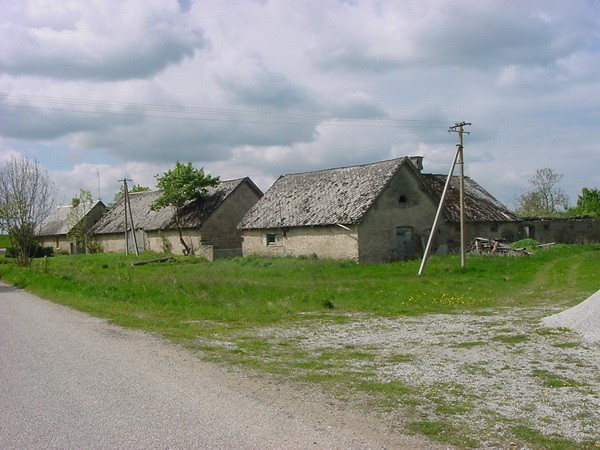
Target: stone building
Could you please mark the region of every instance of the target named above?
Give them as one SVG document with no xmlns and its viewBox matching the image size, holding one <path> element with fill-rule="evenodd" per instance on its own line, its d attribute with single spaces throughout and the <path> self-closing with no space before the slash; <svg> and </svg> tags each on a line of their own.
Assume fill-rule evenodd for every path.
<svg viewBox="0 0 600 450">
<path fill-rule="evenodd" d="M 248 177 L 232 180 L 222 181 L 216 186 L 208 187 L 206 192 L 200 199 L 187 203 L 179 217 L 184 239 L 194 254 L 212 260 L 218 257 L 241 255 L 241 234 L 237 226 L 246 213 L 262 197 L 262 192 Z M 167 207 L 155 211 L 151 211 L 151 204 L 161 195 L 159 191 L 129 193 L 129 199 L 133 228 L 128 214 L 128 237 L 129 251 L 135 251 L 133 246 L 136 242 L 139 251 L 148 250 L 182 255 L 183 249 L 176 226 L 175 208 Z M 90 230 L 97 242 L 105 252 L 125 252 L 125 202 L 123 198 Z"/>
<path fill-rule="evenodd" d="M 421 256 L 431 229 L 446 176 L 440 175 L 422 174 L 422 157 L 404 157 L 376 163 L 281 176 L 244 218 L 239 227 L 242 231 L 242 247 L 244 256 L 252 254 L 287 256 L 315 255 L 322 258 L 347 259 L 359 262 L 384 262 Z M 465 184 L 465 200 L 466 234 L 468 239 L 480 236 L 495 238 L 508 238 L 518 235 L 519 228 L 516 217 L 504 206 L 474 181 L 466 177 Z M 442 252 L 451 251 L 459 245 L 458 180 L 453 179 L 450 186 L 449 200 L 443 211 L 444 218 L 434 241 L 434 251 Z"/>
<path fill-rule="evenodd" d="M 541 243 L 590 243 L 600 242 L 600 221 L 588 216 L 579 216 L 575 217 L 526 217 L 521 220 L 521 224 L 522 230 L 521 237 L 534 239 Z"/>
<path fill-rule="evenodd" d="M 37 239 L 39 244 L 44 247 L 50 247 L 54 249 L 55 253 L 62 252 L 67 252 L 70 254 L 85 253 L 86 249 L 83 241 L 91 228 L 102 216 L 106 210 L 106 207 L 102 201 L 89 202 L 82 203 L 76 206 L 59 206 L 43 221 L 37 234 Z"/>
</svg>

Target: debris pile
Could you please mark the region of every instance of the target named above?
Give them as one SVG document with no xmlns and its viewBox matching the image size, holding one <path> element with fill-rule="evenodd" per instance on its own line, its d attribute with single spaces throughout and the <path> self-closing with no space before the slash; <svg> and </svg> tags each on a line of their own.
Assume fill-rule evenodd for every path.
<svg viewBox="0 0 600 450">
<path fill-rule="evenodd" d="M 474 239 L 468 247 L 467 252 L 471 254 L 482 255 L 493 255 L 516 256 L 527 256 L 530 254 L 523 248 L 518 248 L 516 249 L 511 247 L 501 240 L 497 240 L 478 237 Z"/>
</svg>

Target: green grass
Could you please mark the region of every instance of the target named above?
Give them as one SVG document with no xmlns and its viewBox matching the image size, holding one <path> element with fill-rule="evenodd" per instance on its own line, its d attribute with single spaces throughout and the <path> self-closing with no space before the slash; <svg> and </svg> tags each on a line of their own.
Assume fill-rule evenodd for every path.
<svg viewBox="0 0 600 450">
<path fill-rule="evenodd" d="M 469 257 L 467 268 L 461 270 L 455 257 L 440 257 L 431 259 L 426 275 L 417 276 L 418 261 L 379 265 L 358 265 L 347 262 L 287 258 L 273 259 L 250 257 L 208 263 L 195 258 L 177 258 L 172 262 L 133 266 L 128 265 L 135 257 L 115 254 L 56 256 L 46 261 L 35 260 L 31 270 L 19 269 L 9 264 L 0 265 L 0 275 L 6 280 L 57 301 L 89 312 L 101 314 L 121 325 L 155 329 L 171 328 L 171 333 L 184 335 L 183 328 L 196 333 L 207 328 L 260 326 L 301 319 L 301 314 L 314 319 L 314 314 L 340 318 L 346 313 L 363 313 L 369 315 L 389 317 L 430 313 L 449 313 L 507 306 L 531 305 L 543 301 L 557 301 L 562 298 L 581 299 L 597 288 L 593 266 L 600 261 L 598 246 L 556 246 L 529 258 Z M 194 326 L 194 321 L 203 321 L 202 327 Z"/>
<path fill-rule="evenodd" d="M 0 234 L 0 248 L 5 248 L 9 247 L 10 244 L 8 235 Z"/>
<path fill-rule="evenodd" d="M 532 376 L 540 380 L 544 386 L 550 388 L 573 387 L 581 386 L 581 384 L 576 381 L 562 376 L 545 370 L 537 369 L 533 371 Z"/>
<path fill-rule="evenodd" d="M 358 265 L 350 262 L 311 259 L 249 257 L 208 262 L 192 257 L 177 257 L 168 262 L 131 267 L 130 262 L 158 257 L 149 253 L 139 258 L 119 254 L 65 255 L 34 261 L 31 269 L 17 268 L 10 259 L 0 257 L 0 278 L 56 302 L 105 318 L 118 325 L 150 331 L 200 351 L 205 358 L 213 361 L 236 364 L 315 386 L 340 398 L 352 400 L 372 408 L 388 411 L 398 407 L 417 408 L 419 395 L 398 381 L 385 383 L 374 379 L 372 365 L 381 357 L 365 348 L 346 347 L 310 353 L 292 339 L 274 343 L 254 332 L 265 327 L 286 328 L 303 325 L 351 322 L 357 318 L 413 316 L 434 313 L 451 314 L 465 312 L 486 315 L 491 309 L 556 305 L 565 308 L 582 300 L 598 289 L 597 271 L 600 261 L 600 245 L 556 245 L 536 250 L 534 255 L 520 258 L 479 256 L 467 258 L 467 267 L 461 270 L 458 256 L 431 257 L 425 274 L 418 277 L 419 260 L 378 265 Z M 452 405 L 439 396 L 433 399 L 437 406 L 432 417 L 417 417 L 407 428 L 443 442 L 465 447 L 477 446 L 460 425 L 442 419 L 459 413 L 470 404 Z M 540 370 L 530 375 L 550 387 L 570 386 L 571 381 Z M 493 345 L 527 344 L 528 337 L 505 329 Z M 417 355 L 398 354 L 384 356 L 387 363 L 404 364 L 418 360 Z M 523 428 L 515 427 L 525 442 L 551 442 Z M 455 344 L 456 349 L 483 346 L 487 342 L 473 340 Z M 541 329 L 540 333 L 560 333 Z M 472 371 L 486 370 L 473 366 Z"/>
</svg>

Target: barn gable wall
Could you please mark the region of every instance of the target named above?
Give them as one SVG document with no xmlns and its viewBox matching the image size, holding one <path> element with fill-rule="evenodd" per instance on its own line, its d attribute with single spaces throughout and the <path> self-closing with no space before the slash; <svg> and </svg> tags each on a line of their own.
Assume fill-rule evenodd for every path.
<svg viewBox="0 0 600 450">
<path fill-rule="evenodd" d="M 364 220 L 359 227 L 359 262 L 385 262 L 397 259 L 402 259 L 421 254 L 428 236 L 437 207 L 416 174 L 406 166 L 402 166 L 366 214 Z M 405 236 L 412 235 L 411 242 L 402 242 Z M 398 245 L 411 247 L 403 250 L 398 249 Z"/>
</svg>

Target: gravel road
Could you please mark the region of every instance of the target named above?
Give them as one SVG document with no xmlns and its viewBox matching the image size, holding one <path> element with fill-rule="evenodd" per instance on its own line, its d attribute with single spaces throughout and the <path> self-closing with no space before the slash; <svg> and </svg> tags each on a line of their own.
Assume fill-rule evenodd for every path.
<svg viewBox="0 0 600 450">
<path fill-rule="evenodd" d="M 369 419 L 323 402 L 318 398 L 291 392 L 274 383 L 259 383 L 254 379 L 201 362 L 192 353 L 147 334 L 119 328 L 101 320 L 40 299 L 25 292 L 0 283 L 0 448 L 279 448 L 436 448 L 425 441 L 392 433 Z"/>
</svg>

